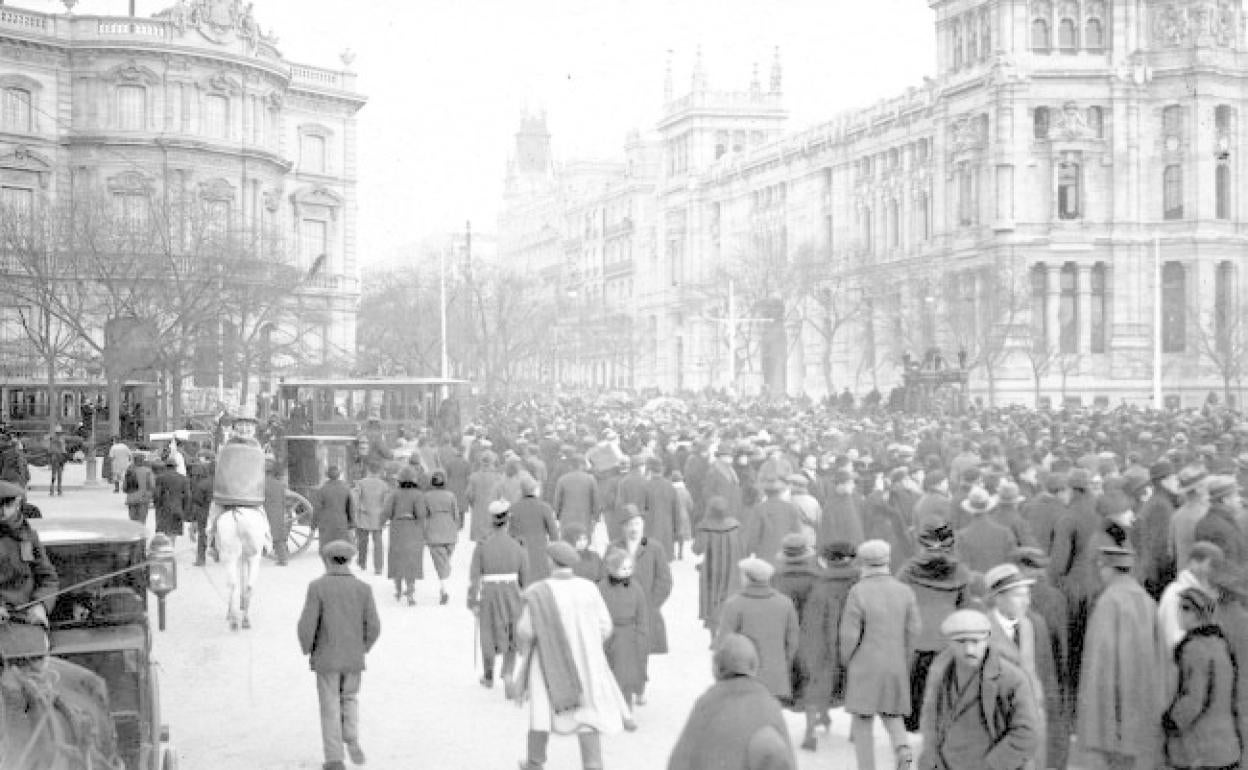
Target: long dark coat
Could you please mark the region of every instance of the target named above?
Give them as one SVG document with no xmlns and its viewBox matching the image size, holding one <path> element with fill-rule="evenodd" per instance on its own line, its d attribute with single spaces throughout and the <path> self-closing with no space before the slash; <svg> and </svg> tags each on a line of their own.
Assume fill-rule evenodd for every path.
<svg viewBox="0 0 1248 770">
<path fill-rule="evenodd" d="M 907 715 L 911 708 L 908 663 L 921 629 L 921 622 L 915 597 L 911 589 L 886 573 L 867 573 L 849 592 L 840 628 L 839 643 L 841 656 L 846 665 L 847 674 L 845 710 L 857 715 Z"/>
<path fill-rule="evenodd" d="M 1227 564 L 1241 567 L 1245 565 L 1245 558 L 1248 554 L 1248 543 L 1235 517 L 1235 513 L 1222 500 L 1211 503 L 1204 517 L 1195 525 L 1195 541 L 1207 541 L 1216 545 L 1222 550 Z"/>
<path fill-rule="evenodd" d="M 314 524 L 319 534 L 319 542 L 323 545 L 336 540 L 348 540 L 353 541 L 355 520 L 353 499 L 347 486 L 341 479 L 332 479 L 324 482 L 313 494 Z"/>
<path fill-rule="evenodd" d="M 818 642 L 815 636 L 800 632 L 810 624 L 806 617 L 810 598 L 816 585 L 821 580 L 821 571 L 813 557 L 791 560 L 785 559 L 772 577 L 772 585 L 792 602 L 797 615 L 799 627 L 799 640 L 797 651 L 789 668 L 791 691 L 790 702 L 799 705 L 804 704 L 806 699 L 805 692 L 815 673 L 813 664 L 818 656 Z"/>
<path fill-rule="evenodd" d="M 527 567 L 528 556 L 523 547 L 508 534 L 504 528 L 494 528 L 491 535 L 476 544 L 469 568 L 469 580 L 468 605 L 470 609 L 479 608 L 478 615 L 482 649 L 495 655 L 517 650 L 516 625 L 522 612 L 523 602 L 520 590 Z M 519 582 L 481 582 L 482 575 L 519 575 Z"/>
<path fill-rule="evenodd" d="M 597 584 L 613 621 L 613 632 L 603 645 L 609 666 L 625 698 L 644 691 L 646 680 L 646 660 L 649 649 L 648 631 L 649 615 L 645 594 L 640 587 L 630 579 L 627 584 L 617 583 L 606 577 Z"/>
<path fill-rule="evenodd" d="M 414 486 L 401 486 L 388 497 L 382 516 L 382 524 L 390 523 L 390 532 L 387 565 L 389 578 L 396 580 L 423 580 L 423 557 L 425 545 L 424 523 L 425 509 L 422 492 Z"/>
<path fill-rule="evenodd" d="M 740 521 L 743 508 L 743 496 L 741 483 L 737 472 L 731 464 L 715 460 L 708 468 L 702 484 L 702 510 L 697 511 L 695 515 L 699 517 L 703 516 L 711 499 L 718 496 L 724 498 L 728 504 L 727 514 Z"/>
<path fill-rule="evenodd" d="M 718 681 L 697 700 L 670 756 L 667 770 L 796 770 L 797 764 L 787 726 L 778 702 L 755 677 L 739 676 Z"/>
<path fill-rule="evenodd" d="M 875 491 L 865 499 L 864 540 L 879 539 L 889 542 L 893 563 L 899 563 L 909 558 L 914 552 L 914 542 L 909 533 L 905 517 L 900 507 L 900 494 L 889 492 Z"/>
<path fill-rule="evenodd" d="M 671 593 L 673 584 L 668 557 L 661 544 L 644 537 L 634 555 L 634 571 L 631 580 L 642 588 L 646 595 L 649 614 L 649 626 L 650 654 L 666 654 L 669 648 L 664 620 L 661 613 L 662 607 Z M 620 541 L 613 545 L 623 550 L 628 550 L 624 542 Z"/>
<path fill-rule="evenodd" d="M 1024 503 L 1021 510 L 1021 514 L 1037 546 L 1048 554 L 1052 552 L 1057 523 L 1068 510 L 1065 504 L 1057 496 L 1044 492 L 1035 498 Z"/>
<path fill-rule="evenodd" d="M 190 484 L 188 479 L 172 469 L 167 469 L 157 476 L 154 497 L 156 521 L 156 531 L 168 535 L 178 535 L 182 533 L 184 519 L 189 517 Z"/>
<path fill-rule="evenodd" d="M 525 584 L 530 585 L 549 576 L 550 572 L 546 549 L 550 542 L 559 539 L 559 528 L 552 508 L 538 497 L 524 496 L 512 507 L 509 528 L 510 534 L 525 547 L 528 555 L 527 573 L 525 577 Z"/>
<path fill-rule="evenodd" d="M 1098 598 L 1089 618 L 1082 659 L 1082 672 L 1078 686 L 1076 731 L 1082 749 L 1110 752 L 1137 757 L 1160 757 L 1162 749 L 1161 718 L 1165 705 L 1165 681 L 1164 644 L 1156 619 L 1156 605 L 1139 584 L 1128 575 L 1117 575 Z M 1128 710 L 1121 704 L 1131 704 Z"/>
<path fill-rule="evenodd" d="M 769 497 L 755 506 L 753 515 L 743 533 L 745 552 L 770 563 L 774 566 L 779 564 L 781 560 L 780 553 L 783 539 L 787 534 L 799 533 L 803 531 L 801 510 L 790 502 L 774 497 Z"/>
<path fill-rule="evenodd" d="M 646 524 L 645 530 L 648 535 L 662 542 L 670 557 L 674 552 L 674 544 L 678 536 L 678 530 L 681 520 L 681 508 L 675 487 L 668 479 L 656 474 L 650 478 L 647 488 L 647 507 L 644 513 Z"/>
<path fill-rule="evenodd" d="M 790 675 L 792 663 L 797 654 L 800 636 L 800 629 L 796 611 L 790 599 L 770 586 L 748 585 L 724 603 L 721 615 L 717 639 L 734 632 L 743 635 L 753 642 L 759 657 L 759 666 L 756 676 L 782 703 L 792 698 Z"/>
<path fill-rule="evenodd" d="M 610 512 L 606 517 L 606 522 L 608 538 L 613 541 L 623 538 L 622 519 L 625 505 L 635 505 L 643 515 L 648 514 L 648 482 L 638 469 L 631 472 L 620 477 Z M 651 520 L 647 515 L 645 533 L 647 538 L 660 542 L 668 542 L 664 538 L 658 537 L 651 530 Z"/>
<path fill-rule="evenodd" d="M 738 563 L 744 556 L 744 550 L 740 538 L 740 526 L 735 518 L 708 518 L 704 517 L 697 526 L 692 547 L 693 554 L 704 556 L 699 566 L 699 617 L 705 628 L 713 631 L 718 627 L 719 613 L 724 601 L 740 588 L 740 577 Z"/>
<path fill-rule="evenodd" d="M 1166 756 L 1172 766 L 1181 768 L 1226 767 L 1238 763 L 1241 755 L 1241 739 L 1237 728 L 1234 696 L 1236 673 L 1227 640 L 1218 625 L 1207 625 L 1190 630 L 1175 650 L 1175 660 L 1179 668 L 1178 689 L 1162 719 L 1166 734 Z"/>
<path fill-rule="evenodd" d="M 801 621 L 801 640 L 799 644 L 799 655 L 810 654 L 807 664 L 814 676 L 805 690 L 805 705 L 823 709 L 839 706 L 844 700 L 845 667 L 839 649 L 839 634 L 843 611 L 850 590 L 859 578 L 859 569 L 853 566 L 833 566 L 826 569 L 815 584 L 807 601 Z"/>
<path fill-rule="evenodd" d="M 839 541 L 848 542 L 856 546 L 864 541 L 864 526 L 860 508 L 861 502 L 855 494 L 834 493 L 829 495 L 824 505 L 817 534 L 817 547 L 820 551 L 828 544 Z"/>
<path fill-rule="evenodd" d="M 1155 484 L 1153 496 L 1143 505 L 1136 528 L 1139 543 L 1136 570 L 1140 580 L 1154 600 L 1158 600 L 1167 585 L 1175 578 L 1177 571 L 1170 549 L 1169 541 L 1171 520 L 1179 503 L 1172 493 Z"/>
<path fill-rule="evenodd" d="M 972 571 L 983 573 L 995 566 L 1007 562 L 1010 554 L 1018 545 L 1014 535 L 1008 528 L 995 521 L 989 513 L 972 516 L 965 527 L 957 531 L 955 537 L 955 552 L 960 560 Z"/>
<path fill-rule="evenodd" d="M 599 502 L 598 482 L 591 474 L 582 470 L 573 470 L 561 476 L 555 483 L 554 500 L 555 515 L 561 526 L 565 527 L 571 524 L 578 524 L 585 528 L 587 533 L 591 532 L 591 526 L 598 516 Z"/>
</svg>

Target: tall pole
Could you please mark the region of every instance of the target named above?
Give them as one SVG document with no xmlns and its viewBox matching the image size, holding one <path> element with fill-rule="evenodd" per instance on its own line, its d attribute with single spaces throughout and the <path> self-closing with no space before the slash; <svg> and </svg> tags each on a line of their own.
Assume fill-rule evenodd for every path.
<svg viewBox="0 0 1248 770">
<path fill-rule="evenodd" d="M 444 380 L 449 377 L 448 345 L 447 334 L 447 308 L 445 268 L 446 247 L 439 251 L 440 306 L 441 376 Z"/>
<path fill-rule="evenodd" d="M 737 316 L 735 294 L 735 282 L 729 279 L 728 288 L 727 327 L 728 343 L 728 359 L 726 368 L 727 388 L 735 391 L 736 377 L 736 356 Z"/>
<path fill-rule="evenodd" d="M 1164 406 L 1161 380 L 1162 376 L 1162 270 L 1160 242 L 1160 233 L 1154 233 L 1154 283 L 1153 346 L 1153 403 L 1155 408 L 1160 410 Z"/>
</svg>

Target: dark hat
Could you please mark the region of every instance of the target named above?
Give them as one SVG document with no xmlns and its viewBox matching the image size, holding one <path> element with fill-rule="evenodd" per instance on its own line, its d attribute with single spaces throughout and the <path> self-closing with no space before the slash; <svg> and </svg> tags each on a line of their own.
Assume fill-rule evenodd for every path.
<svg viewBox="0 0 1248 770">
<path fill-rule="evenodd" d="M 1181 610 L 1194 612 L 1201 619 L 1209 619 L 1213 617 L 1216 607 L 1216 599 L 1197 587 L 1191 587 L 1182 591 L 1179 596 Z"/>
<path fill-rule="evenodd" d="M 554 562 L 558 567 L 570 567 L 580 562 L 580 556 L 572 545 L 562 541 L 554 541 L 549 544 L 546 549 L 546 553 Z"/>
<path fill-rule="evenodd" d="M 349 561 L 356 556 L 357 551 L 354 545 L 344 540 L 335 540 L 328 543 L 322 547 L 320 552 L 323 558 L 330 559 L 341 563 Z"/>
<path fill-rule="evenodd" d="M 445 484 L 445 473 L 440 470 L 434 470 L 430 476 L 430 484 L 434 487 L 443 487 Z"/>
<path fill-rule="evenodd" d="M 807 558 L 813 555 L 813 549 L 809 544 L 805 536 L 800 533 L 790 533 L 783 538 L 781 543 L 782 549 L 780 556 L 786 560 L 793 561 L 799 561 Z"/>
<path fill-rule="evenodd" d="M 1049 556 L 1040 548 L 1032 546 L 1025 546 L 1014 549 L 1011 553 L 1009 557 L 1011 561 L 1023 567 L 1031 569 L 1042 569 L 1047 567 L 1050 562 Z"/>
<path fill-rule="evenodd" d="M 632 558 L 627 551 L 620 548 L 612 548 L 609 549 L 603 560 L 605 569 L 608 574 L 614 577 L 618 577 L 621 569 L 625 563 L 632 562 Z"/>
<path fill-rule="evenodd" d="M 856 549 L 852 543 L 845 541 L 834 541 L 824 546 L 821 552 L 821 556 L 829 566 L 847 566 L 856 556 Z"/>
<path fill-rule="evenodd" d="M 759 667 L 759 657 L 754 643 L 746 636 L 734 632 L 721 637 L 716 647 L 713 657 L 713 663 L 716 679 L 725 679 L 732 676 L 755 676 Z"/>
<path fill-rule="evenodd" d="M 1106 566 L 1121 569 L 1129 569 L 1135 564 L 1135 557 L 1134 552 L 1127 548 L 1115 546 L 1103 546 L 1099 548 L 1099 562 L 1102 566 Z"/>
<path fill-rule="evenodd" d="M 629 503 L 631 504 L 624 504 L 619 522 L 621 526 L 632 519 L 645 516 L 638 507 L 639 506 Z"/>
<path fill-rule="evenodd" d="M 998 564 L 991 568 L 984 574 L 983 579 L 987 596 L 991 597 L 1017 587 L 1033 585 L 1036 581 L 1023 575 L 1018 565 L 1012 563 Z"/>
<path fill-rule="evenodd" d="M 326 471 L 326 476 L 331 480 L 340 478 L 341 472 L 337 465 L 330 465 Z"/>
</svg>

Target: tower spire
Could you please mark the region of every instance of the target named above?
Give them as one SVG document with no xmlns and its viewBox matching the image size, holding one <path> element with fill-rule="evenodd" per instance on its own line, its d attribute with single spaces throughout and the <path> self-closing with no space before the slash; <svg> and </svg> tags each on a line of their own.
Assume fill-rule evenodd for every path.
<svg viewBox="0 0 1248 770">
<path fill-rule="evenodd" d="M 692 75 L 692 90 L 695 92 L 704 92 L 707 88 L 707 75 L 703 64 L 701 46 L 699 45 L 696 50 L 695 62 Z"/>
<path fill-rule="evenodd" d="M 770 80 L 770 92 L 778 94 L 782 91 L 782 69 L 780 57 L 780 49 L 777 45 L 774 49 L 773 63 L 771 67 Z"/>
<path fill-rule="evenodd" d="M 761 85 L 759 73 L 759 67 L 758 62 L 753 62 L 752 75 L 750 86 L 750 94 L 757 94 L 761 93 Z"/>
</svg>

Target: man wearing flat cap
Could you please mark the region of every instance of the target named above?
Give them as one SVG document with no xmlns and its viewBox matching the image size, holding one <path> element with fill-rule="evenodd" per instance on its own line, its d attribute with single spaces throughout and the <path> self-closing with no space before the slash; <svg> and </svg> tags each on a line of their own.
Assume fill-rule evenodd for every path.
<svg viewBox="0 0 1248 770">
<path fill-rule="evenodd" d="M 1161 718 L 1165 705 L 1165 683 L 1164 646 L 1156 619 L 1156 605 L 1131 574 L 1135 556 L 1128 548 L 1108 547 L 1100 549 L 1098 560 L 1104 588 L 1090 614 L 1081 663 L 1082 672 L 1077 693 L 1076 733 L 1081 747 L 1101 762 L 1098 766 L 1116 769 L 1155 767 L 1162 748 Z"/>
<path fill-rule="evenodd" d="M 738 564 L 742 577 L 743 588 L 724 603 L 717 635 L 717 643 L 730 634 L 742 634 L 752 641 L 759 655 L 760 665 L 757 677 L 781 702 L 792 699 L 791 669 L 799 646 L 799 625 L 797 613 L 790 598 L 772 587 L 771 580 L 775 570 L 770 562 L 752 556 L 744 559 Z"/>
<path fill-rule="evenodd" d="M 344 747 L 353 764 L 363 764 L 366 760 L 360 744 L 358 697 L 366 654 L 379 638 L 381 627 L 372 589 L 352 574 L 350 564 L 356 553 L 355 547 L 343 539 L 328 542 L 320 549 L 327 573 L 309 583 L 304 606 L 297 627 L 299 641 L 304 654 L 310 656 L 310 666 L 316 674 L 324 758 L 323 770 L 344 770 Z"/>
<path fill-rule="evenodd" d="M 713 672 L 716 682 L 697 700 L 669 758 L 667 770 L 796 770 L 797 765 L 781 706 L 756 676 L 759 665 L 758 655 L 751 640 L 739 634 L 728 634 L 720 640 L 713 657 Z"/>
<path fill-rule="evenodd" d="M 530 706 L 527 756 L 519 763 L 520 770 L 542 770 L 546 763 L 550 732 L 578 737 L 584 770 L 603 769 L 601 735 L 622 731 L 629 708 L 610 668 L 603 645 L 613 631 L 612 617 L 596 585 L 574 575 L 573 568 L 580 558 L 574 546 L 559 540 L 548 546 L 547 553 L 551 566 L 551 576 L 524 589 L 524 606 L 517 627 L 521 660 L 508 684 L 508 696 L 522 704 L 527 696 Z"/>
<path fill-rule="evenodd" d="M 1025 673 L 990 646 L 991 623 L 984 613 L 964 608 L 953 613 L 942 623 L 941 630 L 949 645 L 935 660 L 930 671 L 920 720 L 923 744 L 917 767 L 921 770 L 1019 770 L 1032 766 L 1039 743 L 1035 697 Z"/>
</svg>

